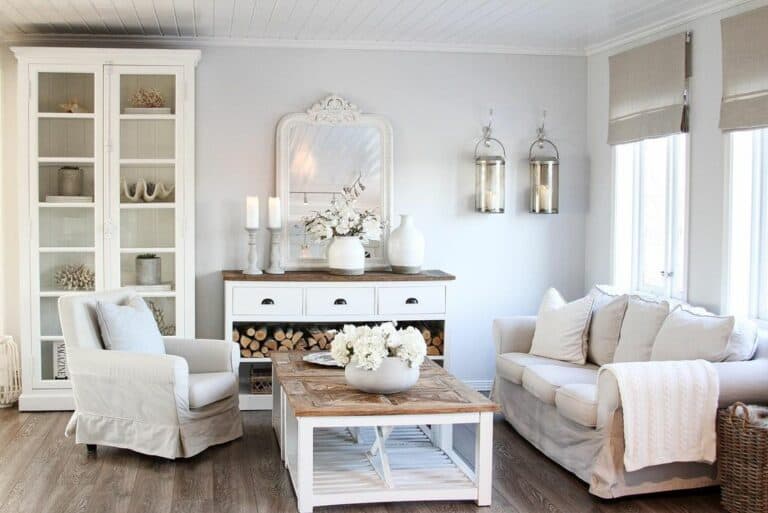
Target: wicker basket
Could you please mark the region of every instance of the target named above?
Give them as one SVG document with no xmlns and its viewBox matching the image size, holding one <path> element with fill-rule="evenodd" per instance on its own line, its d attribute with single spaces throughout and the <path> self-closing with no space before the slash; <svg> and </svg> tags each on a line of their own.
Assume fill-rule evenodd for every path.
<svg viewBox="0 0 768 513">
<path fill-rule="evenodd" d="M 756 406 L 748 406 L 738 401 L 718 414 L 718 465 L 721 483 L 722 506 L 731 513 L 768 513 L 768 419 L 768 408 Z"/>
<path fill-rule="evenodd" d="M 252 365 L 250 374 L 251 394 L 263 395 L 272 393 L 272 382 L 271 369 L 270 367 L 258 368 Z"/>
</svg>

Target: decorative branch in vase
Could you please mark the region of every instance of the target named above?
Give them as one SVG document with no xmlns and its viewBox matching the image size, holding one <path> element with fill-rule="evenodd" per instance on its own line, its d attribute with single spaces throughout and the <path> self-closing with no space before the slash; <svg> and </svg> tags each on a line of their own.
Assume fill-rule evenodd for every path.
<svg viewBox="0 0 768 513">
<path fill-rule="evenodd" d="M 378 214 L 371 210 L 359 210 L 355 205 L 365 188 L 359 175 L 352 185 L 343 187 L 341 197 L 333 199 L 329 208 L 322 212 L 316 212 L 303 219 L 305 231 L 310 238 L 316 242 L 332 239 L 328 249 L 328 264 L 330 273 L 340 275 L 363 275 L 365 263 L 365 252 L 362 244 L 372 240 L 379 240 L 383 229 L 383 224 Z"/>
</svg>

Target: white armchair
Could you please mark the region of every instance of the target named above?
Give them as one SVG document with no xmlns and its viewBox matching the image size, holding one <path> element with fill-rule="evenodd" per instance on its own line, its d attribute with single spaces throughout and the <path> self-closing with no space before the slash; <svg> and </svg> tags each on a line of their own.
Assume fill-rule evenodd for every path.
<svg viewBox="0 0 768 513">
<path fill-rule="evenodd" d="M 75 411 L 66 429 L 66 436 L 74 435 L 77 443 L 86 444 L 91 451 L 98 445 L 119 447 L 166 458 L 191 457 L 213 445 L 224 443 L 241 437 L 243 432 L 238 402 L 238 381 L 239 353 L 236 346 L 230 342 L 215 340 L 190 340 L 164 338 L 166 355 L 104 350 L 95 311 L 96 301 L 121 304 L 134 294 L 129 288 L 116 291 L 60 297 L 59 314 L 67 352 L 68 368 L 74 396 Z"/>
</svg>

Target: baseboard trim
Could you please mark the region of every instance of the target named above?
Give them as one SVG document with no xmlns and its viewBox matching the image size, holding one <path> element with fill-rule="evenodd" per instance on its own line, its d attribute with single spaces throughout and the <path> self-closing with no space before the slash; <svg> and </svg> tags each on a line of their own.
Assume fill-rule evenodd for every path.
<svg viewBox="0 0 768 513">
<path fill-rule="evenodd" d="M 479 392 L 488 392 L 492 390 L 493 380 L 475 379 L 464 379 L 463 382 L 471 388 Z"/>
</svg>

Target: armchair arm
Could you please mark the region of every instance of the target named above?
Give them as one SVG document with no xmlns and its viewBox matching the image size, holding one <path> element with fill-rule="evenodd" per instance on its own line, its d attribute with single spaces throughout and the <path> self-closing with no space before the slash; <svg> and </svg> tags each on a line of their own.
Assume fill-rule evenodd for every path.
<svg viewBox="0 0 768 513">
<path fill-rule="evenodd" d="M 238 346 L 234 343 L 220 340 L 196 339 L 196 340 L 165 337 L 164 340 L 166 352 L 171 355 L 179 356 L 186 360 L 190 373 L 221 372 L 238 372 L 240 355 Z"/>
<path fill-rule="evenodd" d="M 96 349 L 67 347 L 67 354 L 69 371 L 77 410 L 83 413 L 134 420 L 151 423 L 178 423 L 177 408 L 188 409 L 188 364 L 180 356 L 137 353 Z"/>
<path fill-rule="evenodd" d="M 536 316 L 518 316 L 514 317 L 494 319 L 492 328 L 494 343 L 497 354 L 513 352 L 518 352 L 525 353 L 529 352 L 533 339 L 536 321 Z"/>
</svg>

